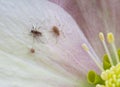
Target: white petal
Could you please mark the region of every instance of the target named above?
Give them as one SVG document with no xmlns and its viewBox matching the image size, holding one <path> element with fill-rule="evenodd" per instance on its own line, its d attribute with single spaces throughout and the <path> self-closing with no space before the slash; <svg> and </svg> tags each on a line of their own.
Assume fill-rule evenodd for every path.
<svg viewBox="0 0 120 87">
<path fill-rule="evenodd" d="M 35 0 L 28 1 L 30 0 L 23 1 L 25 0 L 18 1 L 14 0 L 13 2 L 5 1 L 4 0 L 0 2 L 0 37 L 0 57 L 1 55 L 0 62 L 1 73 L 0 79 L 0 83 L 5 87 L 15 87 L 13 86 L 22 87 L 41 87 L 39 86 L 46 87 L 71 87 L 78 86 L 80 81 L 80 76 L 87 73 L 87 71 L 91 68 L 95 68 L 87 65 L 92 65 L 93 61 L 86 62 L 89 56 L 85 54 L 86 53 L 82 50 L 81 45 L 84 41 L 86 43 L 89 45 L 86 39 L 83 34 L 79 29 L 77 25 L 70 15 L 67 14 L 64 10 L 57 6 L 51 3 L 42 0 L 40 1 L 37 0 L 33 1 Z M 30 49 L 33 43 L 33 39 L 30 35 L 29 36 L 32 25 L 36 25 L 37 27 L 41 26 L 40 30 L 44 33 L 42 38 L 39 38 L 46 43 L 36 42 L 34 44 L 35 52 L 34 54 L 30 53 Z M 49 32 L 51 28 L 54 24 L 55 25 L 59 27 L 63 33 L 62 35 L 62 32 L 59 38 L 58 37 L 58 41 L 56 44 L 56 37 L 55 37 Z M 64 33 L 65 37 L 63 35 Z"/>
</svg>

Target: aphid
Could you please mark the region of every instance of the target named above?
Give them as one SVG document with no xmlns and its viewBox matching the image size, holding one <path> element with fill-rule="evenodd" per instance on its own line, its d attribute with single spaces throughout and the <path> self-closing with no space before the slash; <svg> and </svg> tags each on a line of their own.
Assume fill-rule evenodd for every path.
<svg viewBox="0 0 120 87">
<path fill-rule="evenodd" d="M 35 49 L 33 47 L 36 39 L 37 42 L 38 41 L 40 40 L 42 42 L 40 39 L 41 36 L 42 38 L 42 32 L 41 32 L 37 30 L 41 27 L 37 28 L 33 26 L 30 32 L 30 36 L 31 34 L 33 38 L 33 42 L 32 47 L 30 50 L 31 53 L 35 53 Z"/>
<path fill-rule="evenodd" d="M 52 31 L 56 37 L 60 36 L 60 31 L 57 26 L 53 26 L 52 29 Z"/>
<path fill-rule="evenodd" d="M 35 49 L 31 48 L 30 51 L 31 53 L 35 53 Z"/>
<path fill-rule="evenodd" d="M 44 34 L 40 31 L 38 30 L 42 27 L 39 27 L 37 28 L 33 26 L 30 32 L 30 34 L 31 34 L 33 38 L 33 42 L 35 42 L 35 40 L 39 42 L 39 41 L 43 43 L 45 43 L 40 39 L 44 39 L 40 37 L 44 36 L 42 35 Z"/>
<path fill-rule="evenodd" d="M 33 27 L 32 26 L 32 30 L 30 32 L 34 38 L 42 36 L 42 32 L 38 31 L 37 28 Z M 39 29 L 39 28 L 38 27 L 38 29 Z"/>
<path fill-rule="evenodd" d="M 57 26 L 53 26 L 51 31 L 56 38 L 58 38 L 61 34 L 62 32 L 64 37 L 65 37 L 63 32 L 60 30 L 59 29 Z M 57 44 L 57 39 L 56 42 Z"/>
</svg>

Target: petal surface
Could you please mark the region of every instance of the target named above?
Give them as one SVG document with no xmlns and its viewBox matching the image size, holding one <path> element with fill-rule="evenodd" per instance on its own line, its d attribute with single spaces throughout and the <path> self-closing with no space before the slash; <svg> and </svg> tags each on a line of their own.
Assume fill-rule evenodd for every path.
<svg viewBox="0 0 120 87">
<path fill-rule="evenodd" d="M 38 86 L 47 87 L 79 87 L 83 85 L 81 84 L 80 83 L 82 78 L 85 77 L 86 74 L 89 69 L 97 69 L 95 65 L 92 60 L 89 60 L 89 62 L 85 62 L 89 59 L 89 56 L 85 53 L 81 47 L 81 43 L 85 43 L 91 48 L 83 33 L 81 31 L 76 23 L 72 17 L 60 7 L 54 4 L 44 0 L 39 1 L 39 0 L 30 0 L 23 1 L 25 0 L 18 1 L 14 0 L 8 1 L 10 0 L 3 1 L 5 0 L 1 0 L 0 3 L 0 31 L 1 29 L 0 36 L 0 57 L 1 55 L 0 62 L 0 69 L 1 67 L 0 76 L 0 80 L 1 86 L 6 87 L 12 87 L 16 86 L 21 87 L 40 87 Z M 30 36 L 30 32 L 33 25 L 37 26 L 38 28 L 40 25 L 40 31 L 44 34 L 42 35 L 44 36 L 40 37 L 40 40 L 44 42 L 44 43 L 37 41 L 33 43 L 33 37 Z M 57 38 L 51 33 L 51 29 L 54 25 L 59 27 L 61 33 L 59 37 Z M 34 44 L 35 52 L 34 54 L 30 53 L 30 49 Z"/>
<path fill-rule="evenodd" d="M 81 28 L 81 29 L 84 33 L 88 40 L 91 44 L 95 51 L 101 59 L 104 53 L 105 53 L 104 49 L 100 49 L 103 48 L 100 41 L 99 40 L 98 36 L 99 32 L 103 32 L 105 34 L 109 32 L 111 32 L 115 35 L 117 47 L 119 47 L 119 43 L 120 41 L 118 37 L 119 37 L 119 17 L 120 19 L 119 15 L 119 11 L 118 10 L 120 9 L 119 7 L 120 1 L 118 0 L 113 0 L 115 1 L 111 0 L 107 1 L 108 0 L 90 0 L 92 1 L 88 0 L 49 0 L 56 3 L 62 7 L 68 12 L 70 13 L 73 18 L 74 18 Z M 79 7 L 80 9 L 77 8 Z"/>
<path fill-rule="evenodd" d="M 105 52 L 104 49 L 100 49 L 102 48 L 100 40 L 99 41 L 98 36 L 99 32 L 103 32 L 105 34 L 109 33 L 107 32 L 111 32 L 115 35 L 117 46 L 118 48 L 119 46 L 119 42 L 120 42 L 118 38 L 119 34 L 118 33 L 120 29 L 118 29 L 119 23 L 119 13 L 118 9 L 120 9 L 119 7 L 120 1 L 118 0 L 108 0 L 110 1 L 106 0 L 83 0 L 85 1 L 81 0 L 77 0 L 77 2 L 79 6 L 81 12 L 83 16 L 82 16 L 84 19 L 84 24 L 82 24 L 80 25 L 84 27 L 82 29 L 85 35 L 88 39 L 94 49 L 99 56 L 101 58 Z M 105 36 L 106 38 L 106 35 Z"/>
</svg>

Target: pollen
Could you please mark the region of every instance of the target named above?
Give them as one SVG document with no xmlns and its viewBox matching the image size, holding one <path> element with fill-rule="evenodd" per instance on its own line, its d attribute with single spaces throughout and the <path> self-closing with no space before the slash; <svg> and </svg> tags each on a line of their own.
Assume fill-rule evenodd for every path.
<svg viewBox="0 0 120 87">
<path fill-rule="evenodd" d="M 120 63 L 118 64 L 115 66 L 114 66 L 107 70 L 103 72 L 102 71 L 101 77 L 105 82 L 105 87 L 120 87 Z"/>
</svg>

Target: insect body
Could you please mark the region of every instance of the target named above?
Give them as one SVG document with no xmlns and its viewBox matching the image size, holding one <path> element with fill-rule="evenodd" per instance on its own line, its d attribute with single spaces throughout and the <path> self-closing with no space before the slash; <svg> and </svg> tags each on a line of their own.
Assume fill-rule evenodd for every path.
<svg viewBox="0 0 120 87">
<path fill-rule="evenodd" d="M 33 30 L 32 28 L 31 33 L 34 38 L 42 36 L 42 33 L 35 28 L 33 26 Z"/>
<path fill-rule="evenodd" d="M 35 49 L 31 48 L 30 51 L 31 53 L 35 53 Z"/>
<path fill-rule="evenodd" d="M 44 36 L 41 34 L 43 33 L 37 30 L 40 29 L 33 26 L 30 32 L 30 34 L 33 38 L 33 42 L 32 47 L 30 50 L 31 53 L 35 53 L 35 50 L 33 46 L 34 46 L 35 40 L 37 41 L 41 41 L 42 42 L 40 38 L 40 37 Z"/>
<path fill-rule="evenodd" d="M 52 31 L 56 37 L 60 36 L 60 32 L 57 26 L 53 26 L 52 29 Z"/>
<path fill-rule="evenodd" d="M 53 26 L 51 31 L 56 38 L 56 40 L 57 38 L 56 43 L 57 43 L 58 38 L 57 40 L 58 36 L 59 38 L 62 32 L 64 37 L 64 33 L 60 30 L 59 29 L 57 26 Z"/>
</svg>

